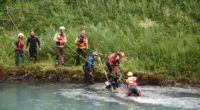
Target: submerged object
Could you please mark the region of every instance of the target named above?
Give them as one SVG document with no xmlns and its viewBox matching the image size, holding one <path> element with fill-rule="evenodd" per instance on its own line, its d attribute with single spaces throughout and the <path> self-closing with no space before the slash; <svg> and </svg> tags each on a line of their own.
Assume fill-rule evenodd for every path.
<svg viewBox="0 0 200 110">
<path fill-rule="evenodd" d="M 123 93 L 125 93 L 125 96 L 142 96 L 142 93 L 140 88 L 138 87 L 128 88 L 126 85 L 122 84 L 121 84 L 119 88 L 120 88 L 118 91 L 118 92 Z M 112 87 L 110 82 L 108 81 L 106 81 L 105 84 L 105 88 L 111 90 L 115 89 Z"/>
<path fill-rule="evenodd" d="M 112 87 L 109 81 L 106 81 L 105 84 L 105 88 L 107 89 L 111 89 Z"/>
</svg>

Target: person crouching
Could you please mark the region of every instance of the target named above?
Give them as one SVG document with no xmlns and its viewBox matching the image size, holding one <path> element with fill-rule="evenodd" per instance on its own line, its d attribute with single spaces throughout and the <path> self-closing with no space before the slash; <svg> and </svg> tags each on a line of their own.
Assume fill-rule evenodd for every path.
<svg viewBox="0 0 200 110">
<path fill-rule="evenodd" d="M 127 74 L 128 78 L 127 77 L 126 81 L 128 88 L 126 95 L 127 96 L 135 95 L 136 96 L 141 96 L 142 95 L 141 91 L 138 86 L 137 83 L 137 77 L 134 77 L 132 72 L 128 72 Z"/>
<path fill-rule="evenodd" d="M 92 55 L 88 56 L 86 59 L 85 65 L 83 67 L 85 75 L 84 76 L 84 82 L 88 84 L 93 84 L 94 82 L 94 77 L 92 71 L 93 71 L 94 63 L 95 60 L 98 55 L 98 53 L 97 52 L 93 52 Z"/>
<path fill-rule="evenodd" d="M 125 53 L 123 52 L 119 52 L 121 53 L 113 53 L 108 55 L 108 58 L 106 64 L 109 71 L 109 74 L 106 74 L 107 79 L 108 77 L 109 82 L 111 85 L 113 89 L 117 89 L 119 85 L 119 84 L 118 80 L 121 75 L 120 68 L 119 70 L 120 61 L 125 55 Z"/>
</svg>

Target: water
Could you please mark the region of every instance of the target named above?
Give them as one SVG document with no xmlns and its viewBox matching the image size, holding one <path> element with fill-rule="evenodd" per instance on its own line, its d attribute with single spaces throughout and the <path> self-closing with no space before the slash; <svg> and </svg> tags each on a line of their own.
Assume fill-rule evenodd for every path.
<svg viewBox="0 0 200 110">
<path fill-rule="evenodd" d="M 108 91 L 103 88 L 103 84 L 96 84 L 92 86 L 89 86 L 77 84 L 31 84 L 19 83 L 17 84 L 0 84 L 0 110 L 200 110 L 200 89 L 196 88 L 183 88 L 169 87 L 165 87 L 145 86 L 141 87 L 144 95 L 141 97 L 130 97 L 126 98 L 123 93 L 114 94 Z"/>
</svg>

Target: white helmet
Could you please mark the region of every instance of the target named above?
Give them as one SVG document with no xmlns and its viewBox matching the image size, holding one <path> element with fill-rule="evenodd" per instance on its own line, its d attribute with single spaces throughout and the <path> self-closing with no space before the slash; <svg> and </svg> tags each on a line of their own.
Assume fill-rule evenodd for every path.
<svg viewBox="0 0 200 110">
<path fill-rule="evenodd" d="M 20 33 L 19 32 L 18 37 L 24 37 L 24 34 L 22 33 Z"/>
<path fill-rule="evenodd" d="M 64 26 L 60 26 L 59 29 L 61 30 L 65 30 L 65 27 Z"/>
<path fill-rule="evenodd" d="M 84 35 L 87 33 L 85 29 L 84 28 L 81 32 L 81 34 L 85 34 Z"/>
</svg>

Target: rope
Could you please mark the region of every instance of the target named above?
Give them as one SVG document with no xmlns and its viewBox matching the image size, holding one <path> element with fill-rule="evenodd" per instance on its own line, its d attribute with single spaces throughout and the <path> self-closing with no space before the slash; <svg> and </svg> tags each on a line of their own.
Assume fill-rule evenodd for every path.
<svg viewBox="0 0 200 110">
<path fill-rule="evenodd" d="M 107 73 L 105 69 L 101 60 L 101 57 L 100 60 L 101 65 L 105 72 L 104 74 L 105 74 L 107 81 L 109 81 L 109 79 L 107 75 Z"/>
<path fill-rule="evenodd" d="M 78 53 L 68 45 L 67 45 L 73 52 L 80 56 L 83 60 L 92 65 L 92 63 L 88 61 L 88 60 Z M 103 69 L 99 66 L 96 66 L 100 69 Z"/>
<path fill-rule="evenodd" d="M 102 69 L 106 72 L 104 74 L 105 74 L 107 81 L 109 81 L 107 74 L 108 75 L 109 75 L 117 78 L 121 80 L 123 81 L 121 82 L 125 82 L 126 79 L 122 78 L 123 77 L 119 77 L 110 73 L 108 73 L 105 71 L 105 67 L 104 69 L 103 64 L 101 60 L 100 59 L 101 66 L 96 66 L 100 69 Z M 79 54 L 73 49 L 68 45 L 67 45 L 72 51 L 78 55 L 84 60 L 89 63 L 91 64 L 93 64 L 89 62 L 89 61 Z"/>
<path fill-rule="evenodd" d="M 17 31 L 19 31 L 19 30 L 14 21 L 9 13 L 8 6 L 7 7 L 7 13 L 10 19 L 14 26 Z"/>
<path fill-rule="evenodd" d="M 108 79 L 107 74 L 112 75 L 110 76 L 117 77 L 119 79 L 126 80 L 123 78 L 119 77 L 115 75 L 113 75 L 109 73 L 108 74 L 103 66 L 103 64 L 100 58 L 99 62 L 100 60 L 101 66 L 96 66 L 100 69 L 102 69 L 106 72 L 104 73 L 108 81 Z M 19 31 L 19 30 L 14 21 L 9 13 L 8 9 L 8 5 L 7 7 L 7 13 L 10 19 L 17 31 Z M 67 45 L 72 51 L 78 55 L 80 56 L 78 57 L 80 57 L 87 62 L 92 65 L 92 63 L 90 62 L 85 58 L 81 55 L 79 54 L 73 49 L 68 45 Z M 91 50 L 93 50 L 92 48 Z M 85 23 L 85 20 L 84 21 Z"/>
</svg>

